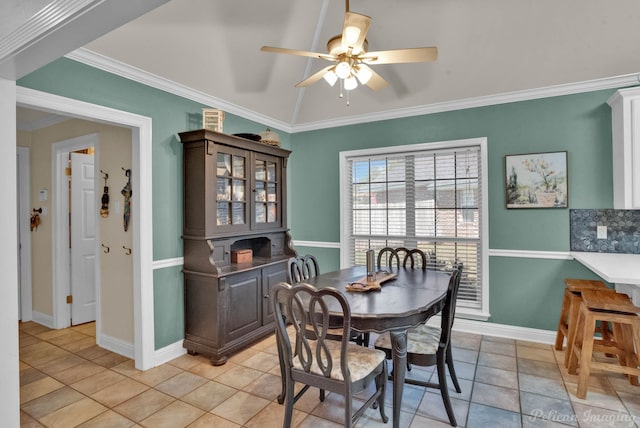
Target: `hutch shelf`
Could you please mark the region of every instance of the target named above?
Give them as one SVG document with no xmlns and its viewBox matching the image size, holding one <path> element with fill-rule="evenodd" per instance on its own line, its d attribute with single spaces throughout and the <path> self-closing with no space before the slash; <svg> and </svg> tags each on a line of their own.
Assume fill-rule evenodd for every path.
<svg viewBox="0 0 640 428">
<path fill-rule="evenodd" d="M 230 354 L 273 332 L 275 324 L 270 302 L 270 290 L 277 283 L 286 281 L 287 258 L 296 255 L 286 224 L 286 166 L 290 151 L 238 137 L 207 130 L 197 130 L 179 133 L 183 148 L 184 174 L 184 223 L 183 227 L 184 259 L 185 336 L 183 346 L 192 354 L 199 353 L 209 356 L 213 365 L 224 364 Z M 232 263 L 232 255 L 242 254 L 243 263 Z"/>
</svg>

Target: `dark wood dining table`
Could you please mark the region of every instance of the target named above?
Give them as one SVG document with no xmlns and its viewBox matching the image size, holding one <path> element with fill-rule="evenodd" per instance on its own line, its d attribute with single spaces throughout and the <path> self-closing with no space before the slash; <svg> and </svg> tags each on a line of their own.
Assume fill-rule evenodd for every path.
<svg viewBox="0 0 640 428">
<path fill-rule="evenodd" d="M 347 298 L 351 311 L 351 328 L 359 332 L 373 332 L 377 333 L 390 332 L 392 345 L 393 361 L 393 428 L 399 427 L 401 405 L 407 364 L 407 330 L 422 323 L 442 310 L 451 273 L 432 270 L 414 269 L 400 267 L 387 269 L 388 272 L 398 274 L 396 278 L 383 283 L 380 291 L 371 290 L 366 292 L 356 291 L 347 291 L 345 287 L 350 283 L 358 281 L 366 275 L 366 269 L 363 265 L 323 274 L 303 281 L 319 288 L 332 287 L 341 291 Z"/>
</svg>

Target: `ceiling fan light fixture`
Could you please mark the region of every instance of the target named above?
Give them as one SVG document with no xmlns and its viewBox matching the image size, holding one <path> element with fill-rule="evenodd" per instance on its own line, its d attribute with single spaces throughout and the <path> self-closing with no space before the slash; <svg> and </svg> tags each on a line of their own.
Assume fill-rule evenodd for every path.
<svg viewBox="0 0 640 428">
<path fill-rule="evenodd" d="M 351 66 L 348 61 L 344 60 L 343 60 L 336 65 L 335 70 L 335 74 L 336 74 L 338 78 L 345 79 L 349 77 L 351 73 Z"/>
<path fill-rule="evenodd" d="M 338 80 L 338 76 L 336 74 L 333 70 L 330 70 L 326 72 L 323 77 L 327 83 L 331 86 L 334 86 L 337 80 Z"/>
<path fill-rule="evenodd" d="M 346 40 L 343 41 L 343 45 L 344 44 L 349 47 L 354 47 L 356 44 L 358 40 L 361 33 L 361 29 L 355 26 L 347 26 L 344 30 L 344 35 L 346 36 Z"/>
<path fill-rule="evenodd" d="M 361 84 L 366 85 L 369 81 L 371 78 L 373 74 L 371 70 L 367 67 L 362 67 L 360 66 L 356 68 L 356 76 L 360 82 Z"/>
<path fill-rule="evenodd" d="M 353 76 L 350 76 L 344 80 L 344 89 L 349 91 L 355 89 L 358 85 L 357 79 Z"/>
</svg>

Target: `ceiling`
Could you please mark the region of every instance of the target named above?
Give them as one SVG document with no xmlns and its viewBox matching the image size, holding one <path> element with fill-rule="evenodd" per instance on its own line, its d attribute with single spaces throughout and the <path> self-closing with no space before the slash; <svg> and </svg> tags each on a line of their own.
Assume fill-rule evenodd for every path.
<svg viewBox="0 0 640 428">
<path fill-rule="evenodd" d="M 440 54 L 436 62 L 372 66 L 391 85 L 376 92 L 366 87 L 359 87 L 350 93 L 350 105 L 338 97 L 339 90 L 322 80 L 305 89 L 294 88 L 296 83 L 328 64 L 318 59 L 260 52 L 261 45 L 325 52 L 327 40 L 341 32 L 345 5 L 343 1 L 331 0 L 172 0 L 85 45 L 83 51 L 105 57 L 187 87 L 220 101 L 222 106 L 253 112 L 290 127 L 426 106 L 499 94 L 509 93 L 629 74 L 640 71 L 640 2 L 633 0 L 604 1 L 600 0 L 398 0 L 351 0 L 350 10 L 373 17 L 368 35 L 369 51 L 437 45 Z"/>
</svg>

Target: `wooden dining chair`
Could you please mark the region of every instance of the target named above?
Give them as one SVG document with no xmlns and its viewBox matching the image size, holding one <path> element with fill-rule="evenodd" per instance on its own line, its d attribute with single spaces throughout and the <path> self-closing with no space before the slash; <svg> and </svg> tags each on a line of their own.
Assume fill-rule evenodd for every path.
<svg viewBox="0 0 640 428">
<path fill-rule="evenodd" d="M 384 268 L 389 268 L 394 266 L 394 261 L 396 267 L 401 267 L 400 258 L 395 248 L 389 247 L 385 247 L 378 251 L 377 260 L 377 266 L 378 270 L 382 270 Z"/>
<path fill-rule="evenodd" d="M 438 383 L 406 378 L 405 383 L 431 388 L 435 388 L 440 390 L 444 405 L 451 425 L 457 426 L 456 418 L 451 405 L 447 384 L 446 369 L 448 368 L 452 381 L 457 392 L 461 392 L 460 386 L 454 371 L 451 353 L 451 332 L 455 316 L 456 302 L 461 276 L 461 270 L 457 267 L 452 272 L 441 317 L 441 324 L 440 328 L 428 326 L 423 324 L 408 331 L 407 346 L 407 362 L 414 365 L 423 366 L 430 366 L 437 365 Z M 385 351 L 387 359 L 392 359 L 392 347 L 390 335 L 388 332 L 379 336 L 375 343 L 375 348 Z"/>
<path fill-rule="evenodd" d="M 337 393 L 344 397 L 344 427 L 351 427 L 369 407 L 378 406 L 383 423 L 387 422 L 384 403 L 387 378 L 387 364 L 384 352 L 371 348 L 359 346 L 349 341 L 349 334 L 351 327 L 351 314 L 349 305 L 345 297 L 337 290 L 333 288 L 317 289 L 311 285 L 302 283 L 293 285 L 281 283 L 274 287 L 272 303 L 276 320 L 276 333 L 281 363 L 284 368 L 285 388 L 285 412 L 283 427 L 291 428 L 294 403 L 311 387 L 315 387 Z M 357 410 L 353 411 L 353 395 L 363 391 L 369 391 L 369 384 L 375 382 L 375 390 Z M 341 340 L 331 340 L 326 336 L 330 328 L 342 328 Z M 295 383 L 305 384 L 299 392 L 294 395 Z M 315 332 L 315 339 L 310 339 L 306 333 L 310 329 Z M 293 326 L 292 338 L 287 328 L 288 323 Z M 340 319 L 335 321 L 330 318 L 330 311 L 334 318 L 338 313 Z"/>
</svg>

